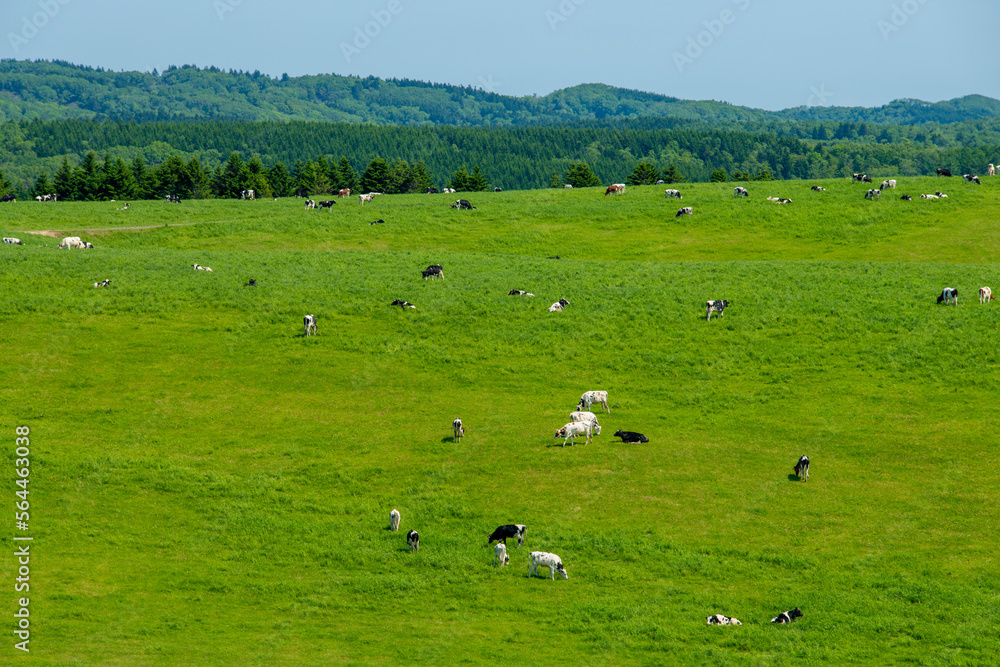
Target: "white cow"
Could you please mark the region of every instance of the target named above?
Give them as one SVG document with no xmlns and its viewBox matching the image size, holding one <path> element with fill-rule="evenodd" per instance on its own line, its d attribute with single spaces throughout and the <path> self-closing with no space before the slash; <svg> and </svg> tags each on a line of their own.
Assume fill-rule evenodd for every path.
<svg viewBox="0 0 1000 667">
<path fill-rule="evenodd" d="M 495 555 L 494 566 L 504 566 L 509 564 L 509 557 L 505 545 L 502 543 L 497 543 L 494 548 Z"/>
<path fill-rule="evenodd" d="M 462 421 L 460 418 L 456 418 L 453 422 L 453 441 L 457 442 L 461 442 L 461 438 L 464 436 L 464 429 Z"/>
<path fill-rule="evenodd" d="M 570 416 L 573 422 L 578 422 L 589 423 L 591 424 L 594 436 L 601 434 L 601 428 L 595 414 L 591 412 L 581 411 L 573 411 Z"/>
<path fill-rule="evenodd" d="M 610 414 L 610 409 L 608 405 L 608 391 L 588 391 L 583 394 L 577 407 L 578 411 L 590 410 L 591 406 L 596 403 L 602 404 L 602 414 L 605 410 Z"/>
<path fill-rule="evenodd" d="M 304 336 L 308 337 L 310 334 L 315 335 L 317 330 L 316 323 L 316 319 L 313 314 L 309 314 L 304 316 Z"/>
<path fill-rule="evenodd" d="M 665 197 L 669 199 L 672 198 L 681 199 L 682 196 L 679 190 L 673 189 L 665 189 Z"/>
<path fill-rule="evenodd" d="M 58 248 L 64 248 L 69 249 L 74 248 L 82 249 L 94 247 L 90 243 L 82 241 L 80 237 L 66 237 L 58 246 Z"/>
<path fill-rule="evenodd" d="M 548 308 L 548 312 L 560 312 L 564 311 L 565 306 L 569 305 L 569 302 L 562 297 L 559 301 L 553 304 Z"/>
<path fill-rule="evenodd" d="M 398 531 L 401 517 L 399 511 L 394 508 L 390 513 L 390 529 L 393 531 Z"/>
<path fill-rule="evenodd" d="M 982 304 L 994 300 L 991 289 L 987 286 L 985 286 L 980 288 L 979 292 L 980 302 Z"/>
<path fill-rule="evenodd" d="M 5 244 L 10 244 L 23 245 L 23 243 L 20 239 L 16 238 L 12 238 L 4 237 L 2 241 Z"/>
<path fill-rule="evenodd" d="M 205 271 L 212 272 L 212 269 L 209 267 L 203 266 L 196 263 L 192 265 L 195 271 L 196 270 L 200 270 Z"/>
<path fill-rule="evenodd" d="M 880 186 L 880 190 L 891 189 L 895 189 L 896 185 L 896 179 L 887 179 L 882 182 Z"/>
<path fill-rule="evenodd" d="M 531 563 L 531 567 L 529 570 L 529 577 L 533 576 L 537 572 L 540 567 L 546 567 L 550 569 L 550 579 L 554 580 L 557 571 L 565 580 L 569 578 L 560 557 L 552 553 L 536 551 L 530 553 Z"/>
<path fill-rule="evenodd" d="M 575 445 L 573 438 L 576 436 L 586 436 L 585 444 L 592 443 L 592 431 L 593 423 L 589 422 L 571 422 L 566 424 L 556 432 L 554 438 L 564 437 L 563 447 L 568 439 L 571 445 Z"/>
<path fill-rule="evenodd" d="M 995 174 L 995 165 L 991 163 L 991 164 L 988 165 L 987 174 L 989 176 L 994 176 Z"/>
<path fill-rule="evenodd" d="M 678 210 L 675 217 L 680 217 L 686 215 L 693 216 L 693 207 L 683 207 Z"/>
</svg>

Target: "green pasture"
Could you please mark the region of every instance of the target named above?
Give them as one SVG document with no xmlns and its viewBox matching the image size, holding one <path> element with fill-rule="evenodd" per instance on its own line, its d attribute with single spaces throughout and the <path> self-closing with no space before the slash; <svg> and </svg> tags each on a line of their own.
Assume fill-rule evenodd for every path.
<svg viewBox="0 0 1000 667">
<path fill-rule="evenodd" d="M 0 247 L 0 411 L 6 531 L 14 535 L 14 428 L 31 428 L 31 654 L 13 649 L 16 558 L 0 556 L 8 644 L 0 648 L 3 664 L 256 664 L 783 665 L 993 665 L 1000 654 L 996 420 L 999 304 L 978 304 L 980 285 L 1000 290 L 995 255 L 1000 180 L 967 187 L 958 179 L 906 179 L 875 203 L 847 180 L 753 183 L 750 200 L 735 200 L 730 184 L 681 184 L 684 200 L 664 200 L 663 186 L 630 188 L 618 198 L 594 189 L 464 194 L 479 210 L 455 211 L 449 195 L 384 196 L 362 207 L 354 197 L 324 212 L 303 210 L 301 200 L 160 202 L 72 203 L 0 204 L 0 231 L 26 244 Z M 553 437 L 585 390 L 607 389 L 611 407 L 593 444 L 564 447 Z M 495 570 L 486 537 L 501 523 L 527 524 L 526 545 L 510 549 L 511 566 Z M 526 578 L 531 549 L 559 553 L 570 579 Z M 94 250 L 56 250 L 60 238 L 73 234 L 94 242 Z M 725 317 L 704 321 L 706 299 L 729 299 Z M 624 445 L 611 435 L 619 428 L 645 433 L 650 443 Z M 801 453 L 812 458 L 811 479 L 801 483 L 791 471 Z M 798 606 L 805 616 L 789 626 L 771 625 L 770 617 Z M 960 289 L 958 308 L 934 303 L 945 285 Z M 740 618 L 742 627 L 705 627 L 715 612 Z M 424 281 L 419 271 L 433 262 L 444 265 L 445 279 Z M 301 335 L 305 313 L 318 317 L 318 336 Z M 407 553 L 405 531 L 420 531 L 421 551 Z M 463 443 L 451 442 L 451 420 L 467 425 Z M 393 507 L 403 515 L 399 534 L 386 529 Z M 546 310 L 562 296 L 572 304 L 561 314 Z M 418 306 L 407 312 L 387 305 L 398 297 Z M 942 201 L 916 199 L 938 189 L 950 195 Z M 764 200 L 769 194 L 794 200 L 784 207 Z M 679 206 L 694 206 L 693 217 L 674 218 Z M 506 296 L 511 288 L 529 290 L 534 298 Z"/>
</svg>

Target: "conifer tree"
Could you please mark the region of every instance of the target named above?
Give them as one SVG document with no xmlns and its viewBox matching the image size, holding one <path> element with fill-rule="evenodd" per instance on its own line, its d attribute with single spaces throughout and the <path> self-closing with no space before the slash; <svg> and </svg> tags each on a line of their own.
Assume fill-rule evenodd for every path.
<svg viewBox="0 0 1000 667">
<path fill-rule="evenodd" d="M 382 158 L 377 156 L 369 164 L 359 183 L 359 187 L 362 193 L 379 192 L 386 192 L 389 188 L 389 168 L 387 163 Z"/>
<path fill-rule="evenodd" d="M 564 181 L 575 188 L 584 187 L 592 187 L 600 185 L 600 181 L 587 164 L 583 162 L 579 162 L 570 165 L 565 172 Z"/>
</svg>

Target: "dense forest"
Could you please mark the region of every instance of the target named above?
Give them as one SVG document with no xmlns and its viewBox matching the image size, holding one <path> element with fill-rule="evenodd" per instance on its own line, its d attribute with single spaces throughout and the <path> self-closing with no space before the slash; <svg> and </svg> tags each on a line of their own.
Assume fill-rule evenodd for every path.
<svg viewBox="0 0 1000 667">
<path fill-rule="evenodd" d="M 117 72 L 56 61 L 22 61 L 0 60 L 0 120 L 84 118 L 134 120 L 305 120 L 416 126 L 436 125 L 505 127 L 561 124 L 585 121 L 673 118 L 713 123 L 806 121 L 891 124 L 954 123 L 1000 117 L 1000 101 L 976 95 L 935 103 L 901 99 L 878 108 L 802 107 L 775 112 L 736 106 L 719 101 L 693 101 L 599 84 L 583 84 L 541 96 L 512 97 L 470 87 L 407 80 L 351 77 L 331 74 L 273 78 L 261 73 L 186 66 L 169 68 L 163 72 Z"/>
</svg>

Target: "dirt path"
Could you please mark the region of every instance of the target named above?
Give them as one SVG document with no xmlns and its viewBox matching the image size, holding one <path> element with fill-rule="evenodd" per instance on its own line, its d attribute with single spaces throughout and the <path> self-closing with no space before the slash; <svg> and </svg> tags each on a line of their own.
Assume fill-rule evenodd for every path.
<svg viewBox="0 0 1000 667">
<path fill-rule="evenodd" d="M 59 238 L 71 232 L 84 233 L 92 235 L 101 235 L 121 231 L 136 231 L 160 228 L 198 225 L 205 224 L 220 224 L 230 222 L 230 220 L 219 220 L 217 221 L 208 221 L 154 225 L 106 228 L 86 229 L 37 230 L 22 230 L 17 233 L 32 234 Z"/>
</svg>

